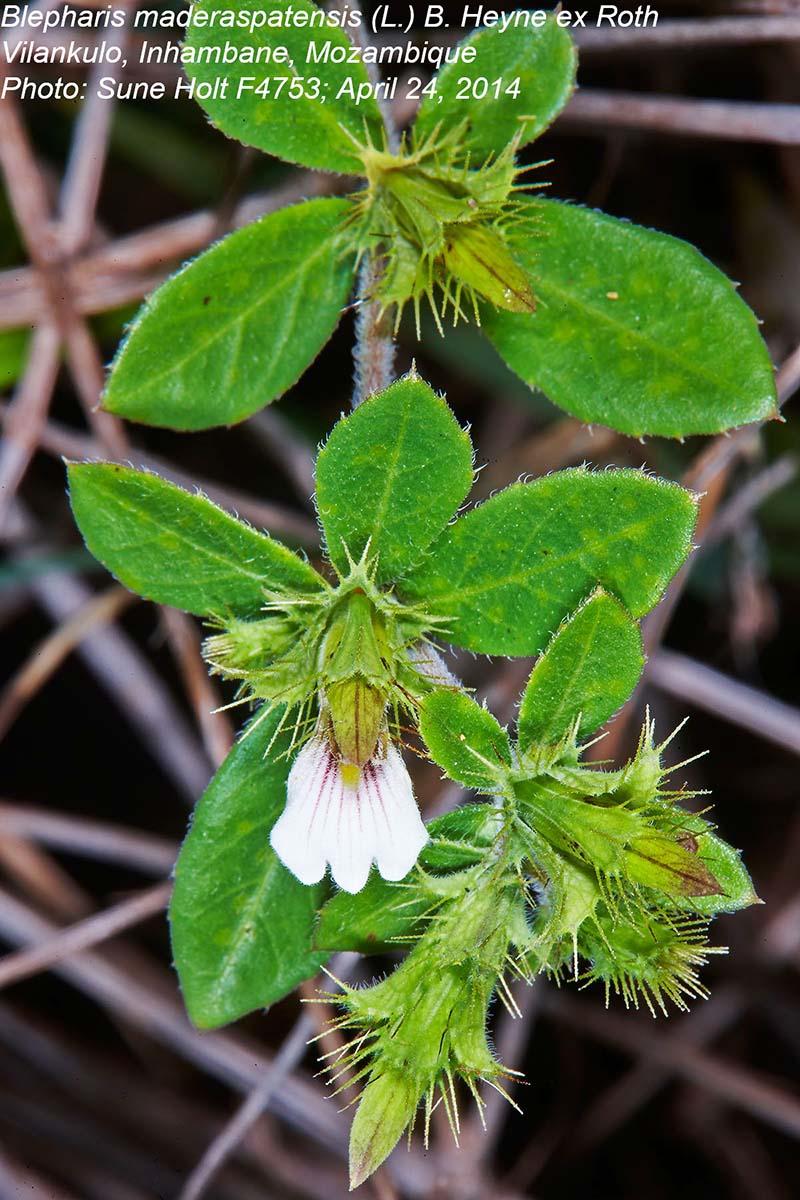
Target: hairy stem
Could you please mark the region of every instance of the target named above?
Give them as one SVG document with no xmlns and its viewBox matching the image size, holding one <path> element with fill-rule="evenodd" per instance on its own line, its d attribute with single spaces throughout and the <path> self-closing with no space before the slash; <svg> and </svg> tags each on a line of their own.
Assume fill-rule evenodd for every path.
<svg viewBox="0 0 800 1200">
<path fill-rule="evenodd" d="M 356 337 L 353 354 L 354 362 L 354 390 L 351 407 L 356 407 L 369 396 L 386 388 L 392 381 L 395 356 L 394 321 L 394 307 L 382 310 L 380 303 L 373 299 L 384 269 L 381 258 L 371 255 L 366 257 L 359 274 L 358 287 L 358 303 L 356 323 Z"/>
<path fill-rule="evenodd" d="M 388 387 L 393 378 L 395 354 L 394 324 L 396 315 L 393 306 L 385 310 L 373 299 L 379 286 L 384 270 L 382 257 L 370 254 L 366 256 L 359 273 L 357 292 L 356 338 L 353 352 L 354 364 L 354 389 L 351 406 L 355 408 L 367 397 Z M 380 102 L 387 148 L 390 152 L 397 153 L 400 142 L 399 133 L 388 105 Z M 361 27 L 353 32 L 354 41 L 362 47 L 367 43 L 366 25 L 363 21 Z M 377 71 L 373 64 L 367 68 L 373 82 L 377 81 Z"/>
</svg>

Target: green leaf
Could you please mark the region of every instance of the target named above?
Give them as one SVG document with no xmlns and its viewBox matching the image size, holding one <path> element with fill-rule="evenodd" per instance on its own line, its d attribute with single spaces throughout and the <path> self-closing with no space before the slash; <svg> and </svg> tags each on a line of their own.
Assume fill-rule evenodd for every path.
<svg viewBox="0 0 800 1200">
<path fill-rule="evenodd" d="M 375 954 L 398 948 L 398 944 L 415 932 L 421 920 L 432 904 L 432 898 L 417 878 L 402 884 L 386 882 L 373 870 L 364 889 L 355 894 L 338 891 L 322 909 L 313 941 L 316 948 L 327 952 L 350 950 L 365 954 Z"/>
<path fill-rule="evenodd" d="M 602 807 L 570 796 L 554 782 L 543 779 L 519 783 L 516 789 L 523 811 L 527 810 L 531 826 L 565 854 L 579 853 L 585 863 L 599 872 L 624 876 L 634 883 L 658 890 L 676 899 L 716 896 L 720 894 L 720 885 L 703 860 L 679 839 L 648 827 L 643 816 L 624 807 Z"/>
<path fill-rule="evenodd" d="M 281 588 L 302 593 L 316 592 L 324 585 L 315 570 L 280 543 L 242 523 L 200 495 L 192 495 L 155 475 L 114 464 L 69 464 L 68 471 L 72 512 L 89 549 L 124 585 L 143 597 L 203 616 L 253 616 L 264 606 L 266 588 Z"/>
<path fill-rule="evenodd" d="M 436 893 L 427 884 L 425 876 L 415 871 L 402 883 L 389 883 L 372 871 L 366 887 L 356 894 L 339 891 L 322 908 L 314 939 L 315 946 L 326 951 L 349 950 L 373 954 L 397 948 L 397 943 L 417 933 L 425 914 L 437 901 Z M 443 873 L 463 870 L 483 861 L 496 833 L 497 810 L 486 804 L 468 804 L 430 822 L 428 828 L 431 840 L 422 850 L 418 863 L 426 871 Z"/>
<path fill-rule="evenodd" d="M 487 851 L 495 840 L 500 829 L 499 820 L 500 814 L 493 804 L 481 803 L 468 803 L 430 822 L 427 827 L 431 840 L 422 850 L 419 861 L 427 871 L 438 873 L 458 872 L 485 860 Z"/>
<path fill-rule="evenodd" d="M 632 470 L 590 472 L 582 468 L 552 474 L 528 484 L 515 484 L 457 520 L 444 531 L 421 564 L 406 577 L 401 588 L 407 599 L 423 602 L 431 612 L 447 619 L 446 635 L 451 642 L 481 653 L 525 656 L 541 653 L 557 626 L 599 584 L 617 597 L 635 617 L 651 609 L 689 553 L 696 516 L 696 501 L 685 489 Z"/>
<path fill-rule="evenodd" d="M 518 727 L 519 747 L 524 751 L 534 744 L 555 744 L 572 731 L 580 715 L 577 737 L 580 741 L 605 723 L 631 695 L 641 673 L 644 662 L 641 636 L 638 625 L 615 599 L 598 589 L 560 628 L 533 669 L 521 703 Z"/>
<path fill-rule="evenodd" d="M 499 25 L 476 32 L 459 45 L 476 48 L 475 60 L 470 63 L 459 62 L 447 64 L 436 76 L 437 94 L 424 98 L 414 127 L 418 140 L 432 134 L 439 125 L 443 134 L 459 130 L 459 145 L 469 151 L 476 165 L 499 153 L 518 135 L 521 147 L 534 140 L 550 125 L 569 99 L 575 85 L 577 55 L 570 36 L 550 17 L 541 28 L 510 26 L 504 30 Z M 519 96 L 508 90 L 515 80 L 519 80 Z M 494 84 L 501 80 L 500 94 L 495 94 Z M 489 93 L 483 93 L 483 84 L 489 80 Z"/>
<path fill-rule="evenodd" d="M 269 844 L 269 832 L 285 805 L 289 758 L 280 756 L 288 749 L 289 735 L 278 737 L 268 758 L 264 757 L 283 710 L 277 708 L 264 719 L 255 718 L 251 731 L 235 745 L 198 803 L 189 834 L 183 844 L 175 870 L 175 885 L 170 910 L 173 955 L 190 1018 L 200 1028 L 214 1028 L 275 1002 L 317 971 L 325 958 L 311 950 L 313 920 L 325 886 L 305 887 L 276 858 Z"/>
<path fill-rule="evenodd" d="M 523 205 L 536 224 L 535 235 L 519 226 L 508 230 L 509 242 L 521 267 L 529 274 L 537 301 L 537 313 L 519 315 L 484 306 L 484 330 L 511 368 L 530 385 L 542 389 L 554 403 L 585 422 L 596 422 L 631 435 L 657 434 L 674 437 L 717 432 L 769 417 L 777 412 L 773 371 L 754 316 L 722 273 L 690 245 L 675 238 L 577 206 L 532 199 Z"/>
<path fill-rule="evenodd" d="M 255 0 L 238 3 L 234 11 L 258 19 L 271 14 L 284 17 L 281 26 L 252 29 L 193 25 L 185 43 L 195 58 L 204 51 L 211 53 L 212 61 L 186 63 L 187 74 L 197 83 L 207 85 L 211 98 L 196 97 L 216 127 L 230 137 L 296 164 L 347 174 L 363 172 L 357 145 L 383 144 L 384 124 L 376 101 L 372 95 L 367 72 L 362 63 L 315 62 L 313 48 L 350 52 L 354 46 L 345 32 L 328 24 L 317 6 L 306 0 L 271 0 L 266 9 Z M 198 0 L 194 13 L 207 13 L 211 19 L 231 10 L 225 0 Z M 236 49 L 236 60 L 222 67 L 212 59 L 217 48 L 223 49 L 227 42 Z M 277 47 L 285 47 L 291 60 L 289 64 L 274 61 Z M 213 88 L 220 78 L 228 81 L 227 89 Z M 298 22 L 307 13 L 309 22 L 304 27 Z M 258 66 L 246 59 L 260 55 Z M 356 103 L 359 88 L 363 88 L 360 101 Z"/>
<path fill-rule="evenodd" d="M 27 329 L 13 329 L 0 332 L 0 388 L 4 389 L 13 386 L 22 375 L 26 365 L 31 339 L 31 331 Z"/>
<path fill-rule="evenodd" d="M 194 430 L 239 422 L 275 399 L 293 385 L 329 339 L 350 293 L 356 260 L 338 232 L 352 205 L 344 199 L 317 199 L 277 211 L 223 239 L 166 281 L 142 307 L 117 355 L 103 401 L 108 410 L 129 419 L 182 430 Z"/>
<path fill-rule="evenodd" d="M 508 735 L 491 713 L 462 692 L 446 689 L 438 689 L 426 697 L 420 712 L 419 726 L 421 735 L 432 757 L 448 776 L 465 786 L 485 791 L 494 791 L 511 765 L 512 758 Z"/>
<path fill-rule="evenodd" d="M 473 478 L 472 449 L 468 434 L 461 429 L 445 401 L 437 397 L 427 384 L 415 376 L 405 378 L 365 402 L 335 426 L 316 463 L 317 503 L 333 565 L 344 575 L 348 569 L 348 553 L 357 562 L 369 542 L 369 554 L 378 556 L 377 581 L 389 582 L 413 566 L 446 525 L 470 490 Z"/>
<path fill-rule="evenodd" d="M 554 780 L 542 775 L 536 779 L 523 780 L 517 784 L 515 790 L 522 814 L 533 831 L 545 838 L 562 853 L 579 855 L 587 865 L 598 871 L 618 873 L 623 865 L 626 846 L 641 833 L 644 823 L 640 816 L 621 807 L 602 807 L 577 798 Z"/>
</svg>

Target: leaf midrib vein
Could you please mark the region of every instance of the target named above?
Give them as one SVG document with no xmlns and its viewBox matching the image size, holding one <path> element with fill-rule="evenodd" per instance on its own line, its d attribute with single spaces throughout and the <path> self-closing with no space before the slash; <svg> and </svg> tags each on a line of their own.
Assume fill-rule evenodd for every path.
<svg viewBox="0 0 800 1200">
<path fill-rule="evenodd" d="M 195 340 L 190 352 L 177 361 L 172 359 L 167 367 L 159 372 L 147 374 L 139 387 L 130 390 L 126 393 L 129 399 L 151 390 L 165 379 L 180 375 L 186 365 L 216 343 L 238 325 L 243 325 L 251 318 L 253 314 L 269 302 L 275 292 L 287 288 L 287 284 L 296 281 L 299 286 L 304 276 L 308 274 L 310 267 L 327 252 L 329 239 L 325 238 L 315 251 L 288 273 L 281 276 L 270 289 L 260 292 L 257 300 L 247 308 L 239 310 L 236 316 L 228 321 L 215 326 L 214 334 L 204 340 Z"/>
</svg>

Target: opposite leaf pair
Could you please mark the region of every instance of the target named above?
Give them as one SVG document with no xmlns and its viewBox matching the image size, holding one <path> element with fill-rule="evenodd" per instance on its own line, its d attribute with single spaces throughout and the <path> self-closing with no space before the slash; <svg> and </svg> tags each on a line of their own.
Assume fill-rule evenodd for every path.
<svg viewBox="0 0 800 1200">
<path fill-rule="evenodd" d="M 753 315 L 714 265 L 679 240 L 589 210 L 519 194 L 516 153 L 543 133 L 563 108 L 574 88 L 576 57 L 569 35 L 550 18 L 540 29 L 523 25 L 477 31 L 462 44 L 475 50 L 474 62 L 448 64 L 425 86 L 422 105 L 407 141 L 390 153 L 378 105 L 371 93 L 358 101 L 342 85 L 369 85 L 362 63 L 327 61 L 319 76 L 300 79 L 300 92 L 272 77 L 273 90 L 239 90 L 254 70 L 245 57 L 228 67 L 230 88 L 225 97 L 201 101 L 212 120 L 224 133 L 293 163 L 362 178 L 364 186 L 349 199 L 315 199 L 268 215 L 210 248 L 156 291 L 138 316 L 119 351 L 104 402 L 113 413 L 146 423 L 188 430 L 238 422 L 287 391 L 330 339 L 355 282 L 359 257 L 374 254 L 385 263 L 376 299 L 399 308 L 426 295 L 455 316 L 474 314 L 500 354 L 531 388 L 541 388 L 556 404 L 583 420 L 605 424 L 626 433 L 680 436 L 714 432 L 769 417 L 777 403 L 769 360 Z M 211 25 L 191 28 L 186 46 L 199 57 L 188 67 L 197 83 L 207 83 L 219 73 L 213 54 L 228 40 L 244 52 L 287 48 L 294 64 L 291 84 L 295 85 L 319 42 L 348 55 L 354 48 L 342 29 L 319 29 L 320 10 L 310 0 L 276 0 L 271 7 L 285 17 L 290 7 L 308 16 L 307 26 L 288 23 L 254 32 Z M 510 83 L 488 101 L 471 86 L 488 71 Z M 212 18 L 225 11 L 225 0 L 202 0 L 194 7 Z"/>
</svg>

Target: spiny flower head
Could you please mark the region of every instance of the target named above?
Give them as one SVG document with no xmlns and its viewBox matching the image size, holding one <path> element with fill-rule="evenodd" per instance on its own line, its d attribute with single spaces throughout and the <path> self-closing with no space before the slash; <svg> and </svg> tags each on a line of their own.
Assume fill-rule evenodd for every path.
<svg viewBox="0 0 800 1200">
<path fill-rule="evenodd" d="M 738 853 L 716 836 L 708 820 L 677 805 L 693 793 L 667 790 L 665 778 L 678 768 L 665 766 L 662 757 L 671 737 L 658 746 L 649 715 L 633 759 L 618 771 L 582 763 L 577 719 L 549 746 L 535 747 L 525 735 L 516 746 L 489 712 L 462 694 L 438 690 L 424 700 L 420 725 L 434 759 L 459 781 L 496 797 L 503 813 L 516 868 L 530 879 L 530 927 L 527 939 L 514 936 L 529 969 L 559 976 L 569 965 L 574 979 L 601 980 L 632 1003 L 641 995 L 649 1005 L 663 1009 L 667 1000 L 684 1007 L 687 998 L 704 994 L 694 972 L 707 955 L 707 924 L 714 914 L 747 906 L 756 899 Z M 520 732 L 534 729 L 530 689 L 520 711 Z M 579 962 L 583 958 L 590 966 L 581 977 Z"/>
<path fill-rule="evenodd" d="M 287 720 L 295 722 L 290 751 L 299 749 L 288 778 L 286 808 L 271 831 L 271 845 L 285 865 L 305 884 L 318 883 L 329 864 L 335 882 L 350 893 L 362 890 L 374 861 L 384 879 L 400 880 L 414 864 L 427 836 L 414 799 L 410 776 L 392 739 L 402 711 L 414 713 L 421 697 L 435 684 L 447 682 L 446 667 L 438 680 L 435 651 L 424 649 L 425 632 L 434 622 L 422 612 L 404 605 L 375 585 L 376 560 L 366 550 L 357 563 L 348 556 L 350 570 L 337 587 L 326 586 L 311 598 L 273 595 L 264 606 L 267 616 L 255 622 L 235 621 L 207 641 L 205 651 L 214 671 L 241 682 L 245 700 L 258 699 L 266 702 L 252 729 L 278 704 L 284 709 L 275 737 Z"/>
<path fill-rule="evenodd" d="M 349 1076 L 343 1086 L 365 1080 L 350 1138 L 351 1185 L 355 1187 L 372 1173 L 395 1145 L 405 1128 L 413 1129 L 419 1105 L 423 1104 L 426 1142 L 433 1105 L 440 1099 L 457 1142 L 460 1126 L 456 1083 L 461 1082 L 482 1110 L 484 1104 L 477 1087 L 484 1081 L 508 1098 L 501 1081 L 517 1074 L 499 1064 L 488 1043 L 485 1012 L 496 989 L 513 1011 L 514 1002 L 504 982 L 510 927 L 521 904 L 520 888 L 510 885 L 503 871 L 481 868 L 451 882 L 449 897 L 442 900 L 410 955 L 389 977 L 363 990 L 345 986 L 344 995 L 335 997 L 345 1010 L 336 1027 L 353 1031 L 355 1036 L 329 1069 L 333 1079 Z"/>
<path fill-rule="evenodd" d="M 512 312 L 535 312 L 535 300 L 530 280 L 515 261 L 505 237 L 505 229 L 522 218 L 515 200 L 520 172 L 515 163 L 516 141 L 510 142 L 500 154 L 475 167 L 463 150 L 460 126 L 441 137 L 437 128 L 420 142 L 403 142 L 397 155 L 370 143 L 360 149 L 368 186 L 357 198 L 356 222 L 360 253 L 379 251 L 384 259 L 384 274 L 376 295 L 384 309 L 396 304 L 398 324 L 405 302 L 412 301 L 419 330 L 421 300 L 426 297 L 441 332 L 441 321 L 452 308 L 453 324 L 470 312 L 480 325 L 479 300 L 484 300 Z"/>
<path fill-rule="evenodd" d="M 265 701 L 264 713 L 276 704 L 285 707 L 284 722 L 294 720 L 295 736 L 292 747 L 309 737 L 324 704 L 332 728 L 331 732 L 345 761 L 361 766 L 371 758 L 390 711 L 395 715 L 404 710 L 413 712 L 423 694 L 436 682 L 428 667 L 423 670 L 411 651 L 439 622 L 417 607 L 401 604 L 389 590 L 379 588 L 375 582 L 376 558 L 366 551 L 334 587 L 321 580 L 320 590 L 308 596 L 274 591 L 266 594 L 262 617 L 252 620 L 218 620 L 224 631 L 213 635 L 205 641 L 204 653 L 213 672 L 240 682 L 241 698 L 237 703 Z"/>
<path fill-rule="evenodd" d="M 578 942 L 580 955 L 591 964 L 581 977 L 587 984 L 601 980 L 605 986 L 607 1004 L 611 990 L 623 998 L 626 1006 L 638 1007 L 641 998 L 654 1017 L 657 1009 L 667 1016 L 667 1000 L 680 1010 L 687 1011 L 689 999 L 707 998 L 708 992 L 698 978 L 697 968 L 705 965 L 709 955 L 727 953 L 726 947 L 709 947 L 707 935 L 708 922 L 701 919 L 685 918 L 668 911 L 641 911 L 631 918 L 620 918 L 601 903 L 581 928 Z"/>
</svg>

